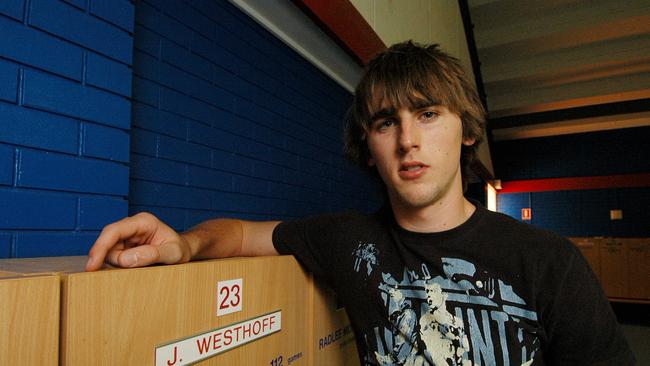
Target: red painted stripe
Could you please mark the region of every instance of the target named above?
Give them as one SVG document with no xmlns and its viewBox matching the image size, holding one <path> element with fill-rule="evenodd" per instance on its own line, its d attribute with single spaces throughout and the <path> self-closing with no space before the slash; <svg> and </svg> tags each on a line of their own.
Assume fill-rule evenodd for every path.
<svg viewBox="0 0 650 366">
<path fill-rule="evenodd" d="M 387 47 L 352 4 L 347 0 L 295 0 L 293 1 L 338 43 L 362 65 L 367 64 L 370 59 L 376 54 Z"/>
<path fill-rule="evenodd" d="M 499 194 L 506 193 L 529 192 L 554 191 L 563 190 L 580 190 L 595 189 L 618 188 L 643 187 L 650 187 L 650 174 L 644 174 L 617 175 L 605 176 L 580 177 L 566 178 L 557 178 L 533 180 L 525 180 L 502 182 L 502 189 L 498 191 Z"/>
</svg>

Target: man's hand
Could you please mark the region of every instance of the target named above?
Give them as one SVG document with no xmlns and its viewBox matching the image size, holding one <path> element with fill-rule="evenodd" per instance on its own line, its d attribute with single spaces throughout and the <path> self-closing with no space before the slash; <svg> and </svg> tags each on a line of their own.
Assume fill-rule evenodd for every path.
<svg viewBox="0 0 650 366">
<path fill-rule="evenodd" d="M 89 259 L 85 267 L 86 271 L 94 271 L 99 269 L 105 261 L 113 265 L 121 267 L 139 267 L 157 263 L 171 264 L 189 262 L 193 254 L 188 241 L 153 215 L 148 213 L 140 213 L 105 226 L 91 249 L 89 253 Z"/>
</svg>

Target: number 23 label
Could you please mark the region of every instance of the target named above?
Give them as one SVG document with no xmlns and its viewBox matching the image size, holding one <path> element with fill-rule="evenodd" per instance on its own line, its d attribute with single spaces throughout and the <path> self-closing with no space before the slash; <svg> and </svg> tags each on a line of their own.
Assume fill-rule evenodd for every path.
<svg viewBox="0 0 650 366">
<path fill-rule="evenodd" d="M 243 294 L 242 278 L 231 280 L 218 282 L 217 287 L 217 316 L 228 314 L 242 310 Z"/>
</svg>

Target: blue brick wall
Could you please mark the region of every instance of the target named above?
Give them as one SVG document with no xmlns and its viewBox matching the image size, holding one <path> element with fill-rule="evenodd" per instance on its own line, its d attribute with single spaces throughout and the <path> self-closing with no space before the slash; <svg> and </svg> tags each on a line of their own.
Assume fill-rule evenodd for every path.
<svg viewBox="0 0 650 366">
<path fill-rule="evenodd" d="M 532 220 L 525 222 L 554 231 L 563 235 L 576 237 L 589 236 L 636 237 L 650 237 L 650 227 L 647 223 L 649 219 L 647 209 L 650 205 L 650 188 L 619 188 L 617 189 L 604 189 L 538 192 L 499 194 L 497 201 L 498 210 L 521 221 L 521 209 L 528 207 L 532 209 Z M 621 209 L 623 213 L 623 220 L 610 220 L 610 209 Z"/>
<path fill-rule="evenodd" d="M 493 145 L 496 174 L 502 181 L 517 180 L 646 173 L 650 172 L 650 152 L 645 143 L 650 137 L 650 126 L 617 130 L 498 142 Z M 616 188 L 610 189 L 502 194 L 498 195 L 498 210 L 520 220 L 522 207 L 531 207 L 533 212 L 532 224 L 552 230 L 567 236 L 650 236 L 650 215 L 645 208 L 650 207 L 650 187 L 629 189 Z M 623 220 L 610 221 L 610 209 L 623 209 Z"/>
<path fill-rule="evenodd" d="M 44 0 L 7 0 L 0 3 L 0 127 L 0 258 L 85 254 L 103 226 L 127 214 L 129 143 L 133 41 L 134 5 L 127 0 L 94 0 L 72 1 Z"/>
<path fill-rule="evenodd" d="M 370 210 L 378 206 L 379 195 L 368 178 L 346 163 L 341 155 L 343 114 L 351 101 L 351 95 L 292 50 L 226 1 L 194 1 L 188 3 L 170 0 L 135 1 L 133 120 L 131 151 L 130 213 L 146 210 L 158 215 L 176 229 L 184 229 L 210 217 L 223 216 L 257 219 L 286 219 L 310 214 L 348 209 Z"/>
</svg>

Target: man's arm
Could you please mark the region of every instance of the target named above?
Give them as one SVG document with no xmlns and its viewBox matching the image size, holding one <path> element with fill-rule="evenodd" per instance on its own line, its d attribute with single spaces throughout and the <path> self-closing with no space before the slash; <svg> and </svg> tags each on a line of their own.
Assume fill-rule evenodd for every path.
<svg viewBox="0 0 650 366">
<path fill-rule="evenodd" d="M 275 221 L 263 222 L 254 222 L 231 219 L 218 219 L 206 221 L 183 233 L 178 233 L 151 214 L 141 213 L 107 225 L 102 231 L 89 252 L 89 260 L 86 266 L 87 272 L 99 269 L 104 261 L 119 267 L 139 267 L 159 263 L 169 264 L 182 263 L 195 259 L 219 258 L 237 256 L 278 255 L 272 243 L 272 232 L 279 222 Z"/>
</svg>

